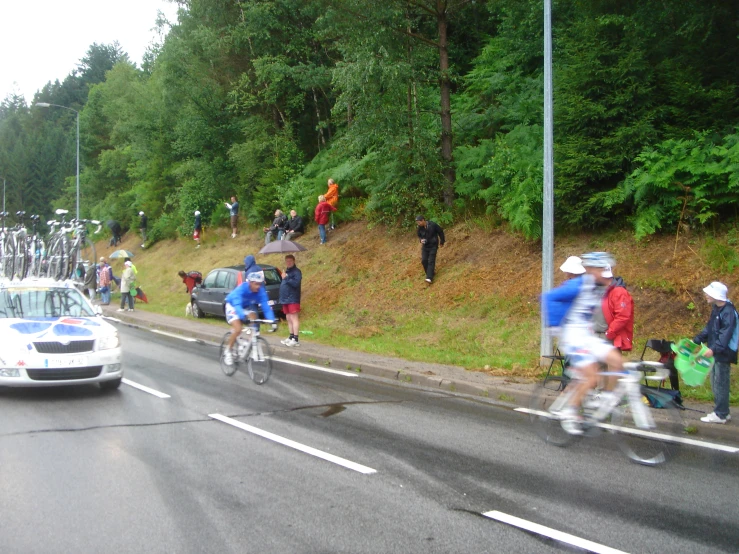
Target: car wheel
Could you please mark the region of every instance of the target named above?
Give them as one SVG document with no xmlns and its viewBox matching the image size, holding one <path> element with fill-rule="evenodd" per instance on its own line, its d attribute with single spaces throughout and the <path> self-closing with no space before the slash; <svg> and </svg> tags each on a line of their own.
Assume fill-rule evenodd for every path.
<svg viewBox="0 0 739 554">
<path fill-rule="evenodd" d="M 193 300 L 192 303 L 192 312 L 194 317 L 197 318 L 204 318 L 205 314 L 199 306 L 197 302 Z"/>
<path fill-rule="evenodd" d="M 118 378 L 116 379 L 99 383 L 101 390 L 105 391 L 114 390 L 118 389 L 120 387 L 122 379 Z"/>
</svg>

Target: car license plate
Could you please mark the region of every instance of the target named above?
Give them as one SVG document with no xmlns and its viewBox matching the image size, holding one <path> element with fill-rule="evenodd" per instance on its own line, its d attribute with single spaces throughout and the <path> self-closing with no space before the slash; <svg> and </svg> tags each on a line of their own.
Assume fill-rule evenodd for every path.
<svg viewBox="0 0 739 554">
<path fill-rule="evenodd" d="M 276 302 L 273 300 L 269 300 L 268 303 L 268 305 L 272 306 L 275 305 Z"/>
<path fill-rule="evenodd" d="M 59 357 L 49 358 L 45 360 L 45 367 L 53 368 L 66 367 L 83 367 L 87 365 L 87 361 L 86 357 L 82 356 L 78 356 L 74 357 Z"/>
</svg>

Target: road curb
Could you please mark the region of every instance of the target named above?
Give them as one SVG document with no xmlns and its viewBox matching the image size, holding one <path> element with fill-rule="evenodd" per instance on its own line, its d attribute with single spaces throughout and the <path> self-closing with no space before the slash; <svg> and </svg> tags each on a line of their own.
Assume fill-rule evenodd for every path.
<svg viewBox="0 0 739 554">
<path fill-rule="evenodd" d="M 512 408 L 528 406 L 535 382 L 530 384 L 514 383 L 519 386 L 497 382 L 478 383 L 415 371 L 405 367 L 401 369 L 391 369 L 369 363 L 358 363 L 348 358 L 343 360 L 340 356 L 329 356 L 314 352 L 308 352 L 282 345 L 276 338 L 264 333 L 265 337 L 282 358 L 291 358 L 297 361 L 319 365 L 338 370 L 354 371 L 359 374 L 392 381 L 405 386 L 413 386 L 483 399 Z M 169 324 L 162 320 L 152 321 L 157 315 L 150 312 L 144 312 L 146 320 L 126 312 L 118 313 L 109 309 L 106 318 L 116 320 L 129 327 L 146 330 L 158 330 L 194 339 L 200 343 L 219 345 L 227 329 L 214 327 L 206 333 L 201 329 L 189 329 L 184 325 Z M 684 433 L 687 438 L 728 441 L 734 444 L 739 443 L 739 428 L 734 424 L 708 426 L 701 422 L 691 419 L 686 421 L 686 425 L 696 429 L 695 433 Z M 398 365 L 402 365 L 405 361 L 398 359 Z"/>
</svg>

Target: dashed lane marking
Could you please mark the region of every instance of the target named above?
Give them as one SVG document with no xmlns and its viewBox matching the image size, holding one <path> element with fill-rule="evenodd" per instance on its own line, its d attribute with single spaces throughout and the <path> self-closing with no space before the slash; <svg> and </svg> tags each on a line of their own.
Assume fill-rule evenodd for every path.
<svg viewBox="0 0 739 554">
<path fill-rule="evenodd" d="M 197 342 L 197 339 L 183 336 L 163 331 L 155 329 L 150 330 L 154 333 L 174 338 L 182 340 L 189 342 Z"/>
<path fill-rule="evenodd" d="M 372 474 L 378 472 L 374 469 L 348 460 L 291 440 L 246 424 L 236 420 L 220 414 L 209 414 L 209 417 L 251 433 L 286 446 L 333 463 L 364 474 Z"/>
<path fill-rule="evenodd" d="M 621 433 L 659 440 L 695 446 L 734 454 L 739 452 L 739 448 L 720 444 L 664 434 L 639 429 L 627 428 L 604 423 L 600 423 L 596 426 L 609 430 L 614 430 Z M 552 415 L 542 411 L 520 407 L 513 410 L 518 412 L 548 417 Z"/>
<path fill-rule="evenodd" d="M 566 533 L 498 511 L 491 511 L 481 514 L 485 517 L 523 529 L 530 532 L 545 536 L 558 541 L 566 543 L 596 554 L 627 554 L 623 551 L 619 550 L 585 539 Z"/>
<path fill-rule="evenodd" d="M 158 397 L 164 399 L 172 397 L 169 395 L 129 380 L 130 379 L 123 378 L 122 383 L 138 389 L 142 391 Z"/>
</svg>

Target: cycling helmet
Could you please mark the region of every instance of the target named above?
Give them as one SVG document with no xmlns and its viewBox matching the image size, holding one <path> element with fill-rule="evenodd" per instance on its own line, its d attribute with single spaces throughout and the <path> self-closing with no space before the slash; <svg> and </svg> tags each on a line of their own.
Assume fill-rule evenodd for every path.
<svg viewBox="0 0 739 554">
<path fill-rule="evenodd" d="M 263 283 L 265 280 L 264 276 L 262 272 L 253 272 L 248 274 L 247 279 L 250 283 L 251 282 Z"/>
<path fill-rule="evenodd" d="M 609 268 L 615 265 L 615 260 L 608 252 L 590 252 L 581 256 L 582 264 L 583 267 Z"/>
</svg>

